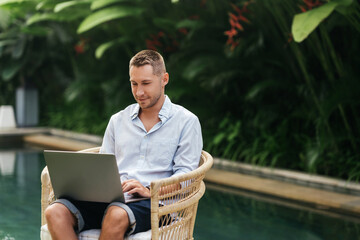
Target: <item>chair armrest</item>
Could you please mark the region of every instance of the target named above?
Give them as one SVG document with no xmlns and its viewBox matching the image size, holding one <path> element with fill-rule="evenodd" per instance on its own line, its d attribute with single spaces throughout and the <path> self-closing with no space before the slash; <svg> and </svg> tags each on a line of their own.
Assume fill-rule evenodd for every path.
<svg viewBox="0 0 360 240">
<path fill-rule="evenodd" d="M 45 210 L 54 199 L 54 194 L 50 178 L 47 167 L 45 167 L 42 172 L 41 177 L 41 187 L 42 185 L 41 192 L 41 225 L 47 224 L 46 223 L 46 219 L 44 215 Z"/>
<path fill-rule="evenodd" d="M 192 238 L 196 215 L 198 202 L 205 192 L 205 185 L 203 181 L 206 172 L 212 167 L 213 161 L 211 155 L 204 151 L 202 151 L 199 167 L 192 171 L 181 175 L 173 176 L 168 178 L 156 180 L 151 183 L 151 219 L 152 239 L 172 239 L 171 237 L 174 232 L 181 235 L 185 239 L 190 239 Z"/>
</svg>

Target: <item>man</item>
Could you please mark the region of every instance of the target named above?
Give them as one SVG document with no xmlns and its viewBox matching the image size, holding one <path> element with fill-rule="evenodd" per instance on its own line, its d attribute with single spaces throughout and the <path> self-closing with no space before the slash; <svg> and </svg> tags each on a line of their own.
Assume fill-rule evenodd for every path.
<svg viewBox="0 0 360 240">
<path fill-rule="evenodd" d="M 110 153 L 115 154 L 122 182 L 123 192 L 143 197 L 150 197 L 150 183 L 154 180 L 190 172 L 198 166 L 202 148 L 202 140 L 200 123 L 197 117 L 183 107 L 173 104 L 165 94 L 165 87 L 169 80 L 169 75 L 166 71 L 164 60 L 160 54 L 151 50 L 145 50 L 138 53 L 130 60 L 129 69 L 131 88 L 134 97 L 137 103 L 129 106 L 111 117 L 104 136 L 101 153 Z M 107 204 L 103 203 L 81 202 L 70 199 L 59 199 L 49 206 L 45 213 L 49 230 L 53 239 L 77 239 L 76 233 L 88 229 L 101 228 L 100 239 L 123 239 L 125 235 L 145 231 L 151 228 L 150 223 L 150 199 L 126 204 L 118 202 Z"/>
</svg>

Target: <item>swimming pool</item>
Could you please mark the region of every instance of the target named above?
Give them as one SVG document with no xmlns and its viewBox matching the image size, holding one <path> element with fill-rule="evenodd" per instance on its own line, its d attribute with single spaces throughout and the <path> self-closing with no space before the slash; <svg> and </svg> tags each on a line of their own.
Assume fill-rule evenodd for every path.
<svg viewBox="0 0 360 240">
<path fill-rule="evenodd" d="M 267 240 L 290 240 L 294 239 L 305 240 L 336 240 L 359 239 L 360 233 L 360 219 L 344 217 L 314 211 L 307 209 L 301 209 L 289 207 L 274 201 L 269 201 L 264 198 L 250 195 L 236 191 L 225 191 L 224 188 L 212 187 L 208 184 L 206 192 L 199 205 L 194 234 L 194 238 L 198 240 L 224 239 Z M 39 239 L 40 219 L 41 212 L 40 207 L 41 186 L 40 175 L 42 170 L 45 165 L 41 151 L 34 149 L 0 149 L 0 240 L 8 239 L 25 240 Z"/>
</svg>

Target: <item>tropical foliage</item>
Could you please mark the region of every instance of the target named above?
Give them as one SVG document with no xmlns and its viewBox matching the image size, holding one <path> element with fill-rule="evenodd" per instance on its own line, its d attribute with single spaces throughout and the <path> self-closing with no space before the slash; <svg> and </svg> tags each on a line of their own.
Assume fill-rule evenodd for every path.
<svg viewBox="0 0 360 240">
<path fill-rule="evenodd" d="M 290 1 L 272 0 L 253 1 L 233 0 L 183 0 L 175 1 L 153 0 L 80 0 L 66 1 L 44 0 L 0 0 L 0 104 L 13 104 L 14 89 L 21 84 L 34 84 L 39 88 L 41 99 L 41 124 L 102 135 L 110 115 L 133 102 L 128 83 L 128 61 L 133 54 L 142 49 L 156 49 L 164 55 L 171 80 L 166 91 L 173 101 L 186 107 L 198 115 L 202 124 L 205 148 L 215 156 L 255 164 L 294 169 L 355 180 L 360 179 L 360 135 L 359 66 L 360 8 L 358 1 L 348 0 L 294 0 Z"/>
</svg>

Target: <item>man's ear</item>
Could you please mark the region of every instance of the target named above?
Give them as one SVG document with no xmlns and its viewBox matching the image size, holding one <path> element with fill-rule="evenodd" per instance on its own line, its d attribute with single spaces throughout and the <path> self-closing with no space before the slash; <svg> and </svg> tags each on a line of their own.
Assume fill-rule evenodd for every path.
<svg viewBox="0 0 360 240">
<path fill-rule="evenodd" d="M 163 87 L 168 84 L 169 80 L 169 75 L 166 71 L 166 73 L 164 73 L 162 80 L 162 85 Z"/>
</svg>

